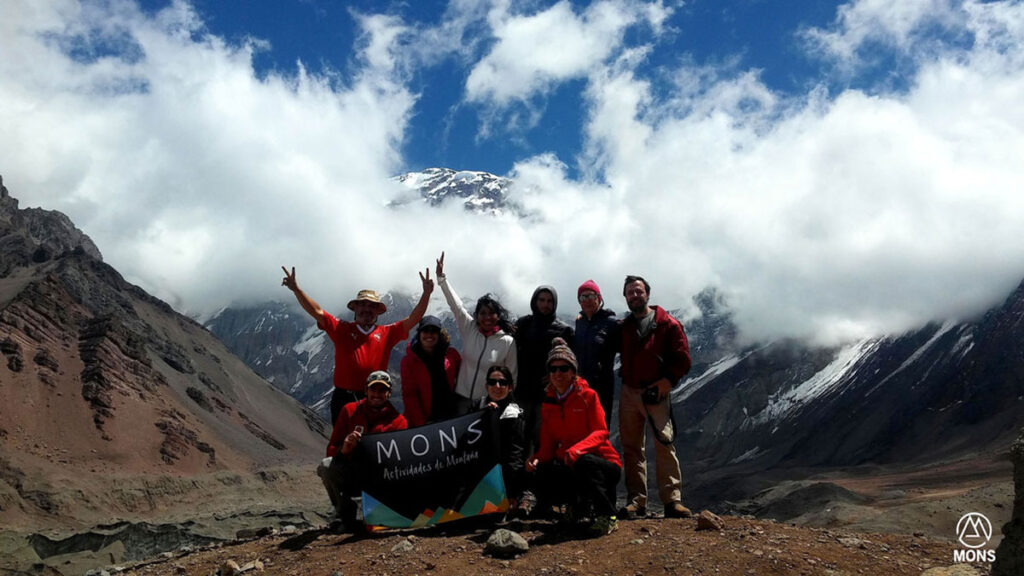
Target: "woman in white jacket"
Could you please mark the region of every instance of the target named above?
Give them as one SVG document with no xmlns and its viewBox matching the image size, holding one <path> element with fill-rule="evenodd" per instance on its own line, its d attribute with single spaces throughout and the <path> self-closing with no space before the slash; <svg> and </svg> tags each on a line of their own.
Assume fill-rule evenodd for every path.
<svg viewBox="0 0 1024 576">
<path fill-rule="evenodd" d="M 462 363 L 456 380 L 457 410 L 459 414 L 468 413 L 486 393 L 486 371 L 490 366 L 499 365 L 507 367 L 515 380 L 518 374 L 517 367 L 516 349 L 507 312 L 493 295 L 487 294 L 478 299 L 472 316 L 452 288 L 444 273 L 444 252 L 436 263 L 437 279 L 453 314 L 462 340 Z"/>
</svg>

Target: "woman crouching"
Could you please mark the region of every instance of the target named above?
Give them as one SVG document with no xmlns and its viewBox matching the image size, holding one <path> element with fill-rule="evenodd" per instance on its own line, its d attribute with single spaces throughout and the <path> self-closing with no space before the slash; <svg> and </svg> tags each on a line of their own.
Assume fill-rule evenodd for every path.
<svg viewBox="0 0 1024 576">
<path fill-rule="evenodd" d="M 477 408 L 495 410 L 499 418 L 500 444 L 500 462 L 507 495 L 510 503 L 509 513 L 514 516 L 529 509 L 524 507 L 523 500 L 525 485 L 526 433 L 525 411 L 516 403 L 513 392 L 514 383 L 511 371 L 504 365 L 493 365 L 486 372 L 486 384 L 487 396 L 481 399 Z"/>
<path fill-rule="evenodd" d="M 562 338 L 554 338 L 547 362 L 550 383 L 545 390 L 545 397 L 541 410 L 540 448 L 526 466 L 527 471 L 536 472 L 538 505 L 568 505 L 572 516 L 579 518 L 593 511 L 594 520 L 589 529 L 596 534 L 608 534 L 617 527 L 615 512 L 616 487 L 621 474 L 621 459 L 610 443 L 603 407 L 597 394 L 584 379 L 577 376 L 577 358 Z"/>
</svg>

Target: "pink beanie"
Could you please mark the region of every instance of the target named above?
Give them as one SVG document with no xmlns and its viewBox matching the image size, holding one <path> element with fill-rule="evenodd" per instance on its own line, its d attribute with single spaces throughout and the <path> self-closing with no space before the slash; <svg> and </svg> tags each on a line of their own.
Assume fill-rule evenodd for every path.
<svg viewBox="0 0 1024 576">
<path fill-rule="evenodd" d="M 588 280 L 581 284 L 578 289 L 577 294 L 577 299 L 581 295 L 588 290 L 595 292 L 603 304 L 603 297 L 599 288 L 597 284 L 592 279 L 588 279 Z"/>
</svg>

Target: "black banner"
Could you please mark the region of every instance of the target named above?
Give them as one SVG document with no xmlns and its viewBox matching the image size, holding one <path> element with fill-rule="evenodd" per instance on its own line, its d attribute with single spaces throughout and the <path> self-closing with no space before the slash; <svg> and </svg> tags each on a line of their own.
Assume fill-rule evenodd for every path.
<svg viewBox="0 0 1024 576">
<path fill-rule="evenodd" d="M 372 526 L 405 527 L 425 526 L 476 515 L 505 511 L 508 507 L 500 466 L 498 460 L 500 443 L 497 413 L 492 410 L 485 410 L 457 418 L 408 430 L 365 436 L 361 441 L 356 456 L 363 486 L 363 511 L 366 524 Z"/>
</svg>

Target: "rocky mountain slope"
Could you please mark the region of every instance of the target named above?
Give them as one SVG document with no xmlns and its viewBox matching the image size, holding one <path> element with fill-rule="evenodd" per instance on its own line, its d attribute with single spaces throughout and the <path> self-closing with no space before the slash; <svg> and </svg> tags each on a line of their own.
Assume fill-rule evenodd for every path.
<svg viewBox="0 0 1024 576">
<path fill-rule="evenodd" d="M 691 376 L 673 397 L 681 431 L 677 443 L 693 471 L 708 472 L 704 479 L 716 489 L 705 494 L 710 498 L 727 498 L 757 490 L 747 480 L 752 473 L 769 470 L 940 462 L 987 452 L 1005 452 L 1024 421 L 1024 282 L 1005 302 L 974 321 L 935 323 L 901 335 L 869 339 L 835 348 L 817 349 L 788 340 L 730 352 Z M 726 477 L 737 479 L 736 493 L 720 493 L 729 487 Z"/>
<path fill-rule="evenodd" d="M 21 209 L 0 182 L 0 524 L 5 530 L 78 529 L 116 519 L 192 516 L 258 507 L 275 498 L 282 507 L 309 498 L 309 480 L 295 481 L 296 471 L 321 456 L 327 431 L 324 422 L 302 404 L 279 392 L 233 355 L 207 330 L 126 281 L 102 259 L 97 247 L 62 214 L 38 209 Z"/>
</svg>

